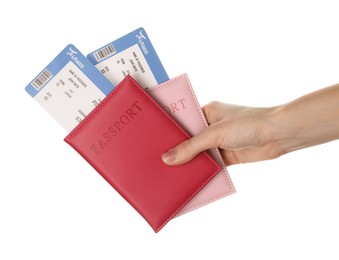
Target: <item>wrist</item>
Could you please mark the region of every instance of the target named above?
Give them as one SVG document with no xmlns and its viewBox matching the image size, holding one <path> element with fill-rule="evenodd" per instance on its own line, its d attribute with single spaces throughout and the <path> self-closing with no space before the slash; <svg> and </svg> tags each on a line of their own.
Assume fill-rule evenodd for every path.
<svg viewBox="0 0 339 260">
<path fill-rule="evenodd" d="M 303 116 L 295 113 L 296 111 L 291 110 L 289 104 L 285 104 L 275 107 L 271 108 L 270 116 L 271 128 L 270 141 L 272 145 L 280 155 L 284 155 L 293 151 L 308 147 L 307 132 L 306 126 L 304 121 L 305 119 Z"/>
</svg>

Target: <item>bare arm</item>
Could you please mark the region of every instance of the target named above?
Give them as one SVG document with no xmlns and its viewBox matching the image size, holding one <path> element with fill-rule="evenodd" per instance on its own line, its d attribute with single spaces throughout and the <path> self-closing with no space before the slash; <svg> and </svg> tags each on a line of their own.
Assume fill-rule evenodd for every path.
<svg viewBox="0 0 339 260">
<path fill-rule="evenodd" d="M 206 150 L 210 148 L 219 147 L 226 165 L 272 159 L 293 151 L 331 141 L 339 138 L 339 83 L 332 86 L 318 90 L 285 104 L 274 107 L 262 108 L 247 107 L 225 104 L 218 102 L 213 102 L 204 107 L 203 110 L 210 125 L 208 128 L 198 135 L 180 144 L 163 155 L 163 161 L 171 165 L 176 165 L 184 163 L 190 160 L 201 151 Z"/>
</svg>

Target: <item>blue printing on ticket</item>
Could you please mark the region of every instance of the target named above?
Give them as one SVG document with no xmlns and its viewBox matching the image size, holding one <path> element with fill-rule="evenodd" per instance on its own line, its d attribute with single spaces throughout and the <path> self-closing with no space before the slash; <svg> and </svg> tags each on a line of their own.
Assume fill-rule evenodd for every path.
<svg viewBox="0 0 339 260">
<path fill-rule="evenodd" d="M 142 53 L 146 60 L 158 84 L 162 83 L 170 79 L 169 78 L 155 50 L 144 28 L 141 27 L 124 36 L 88 54 L 87 57 L 94 65 L 96 65 L 109 58 L 115 55 L 136 44 L 139 46 L 142 51 Z M 108 56 L 98 61 L 95 55 L 98 51 L 110 46 L 113 45 L 114 49 L 114 54 Z"/>
<path fill-rule="evenodd" d="M 69 44 L 46 66 L 44 70 L 43 70 L 27 85 L 25 89 L 30 96 L 35 97 L 47 84 L 51 79 L 61 71 L 68 62 L 73 62 L 106 96 L 113 90 L 115 86 L 103 76 L 99 70 L 72 44 Z M 41 88 L 38 86 L 34 87 L 34 85 L 42 73 L 46 73 L 43 79 L 47 80 L 41 84 Z"/>
</svg>

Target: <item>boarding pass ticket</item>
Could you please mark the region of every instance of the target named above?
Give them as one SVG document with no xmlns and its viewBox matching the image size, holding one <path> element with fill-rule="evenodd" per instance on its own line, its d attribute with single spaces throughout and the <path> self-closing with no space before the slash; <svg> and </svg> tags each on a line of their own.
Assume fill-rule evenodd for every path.
<svg viewBox="0 0 339 260">
<path fill-rule="evenodd" d="M 64 50 L 43 70 L 29 84 L 26 88 L 26 91 L 69 132 L 90 112 L 91 112 L 96 105 L 104 99 L 106 95 L 110 93 L 114 87 L 86 58 L 75 46 L 70 44 L 64 48 Z"/>
<path fill-rule="evenodd" d="M 141 27 L 87 55 L 88 59 L 103 73 L 110 82 L 116 85 L 129 73 L 144 89 L 150 88 L 165 81 L 170 80 L 144 28 Z"/>
<path fill-rule="evenodd" d="M 94 108 L 97 104 L 101 102 L 128 73 L 146 89 L 168 80 L 168 77 L 146 33 L 143 28 L 139 28 L 98 50 L 89 54 L 87 59 L 75 46 L 71 44 L 65 47 L 63 51 L 43 70 L 27 85 L 26 91 L 61 125 L 69 132 L 75 128 Z"/>
</svg>

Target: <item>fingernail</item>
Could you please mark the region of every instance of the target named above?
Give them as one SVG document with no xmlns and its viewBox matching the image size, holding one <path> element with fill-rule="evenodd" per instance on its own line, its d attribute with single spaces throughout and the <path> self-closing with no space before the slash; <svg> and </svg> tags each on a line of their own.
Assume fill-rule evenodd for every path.
<svg viewBox="0 0 339 260">
<path fill-rule="evenodd" d="M 162 155 L 162 160 L 167 164 L 172 164 L 176 159 L 174 152 L 170 150 L 171 151 L 166 152 L 163 154 Z"/>
</svg>

